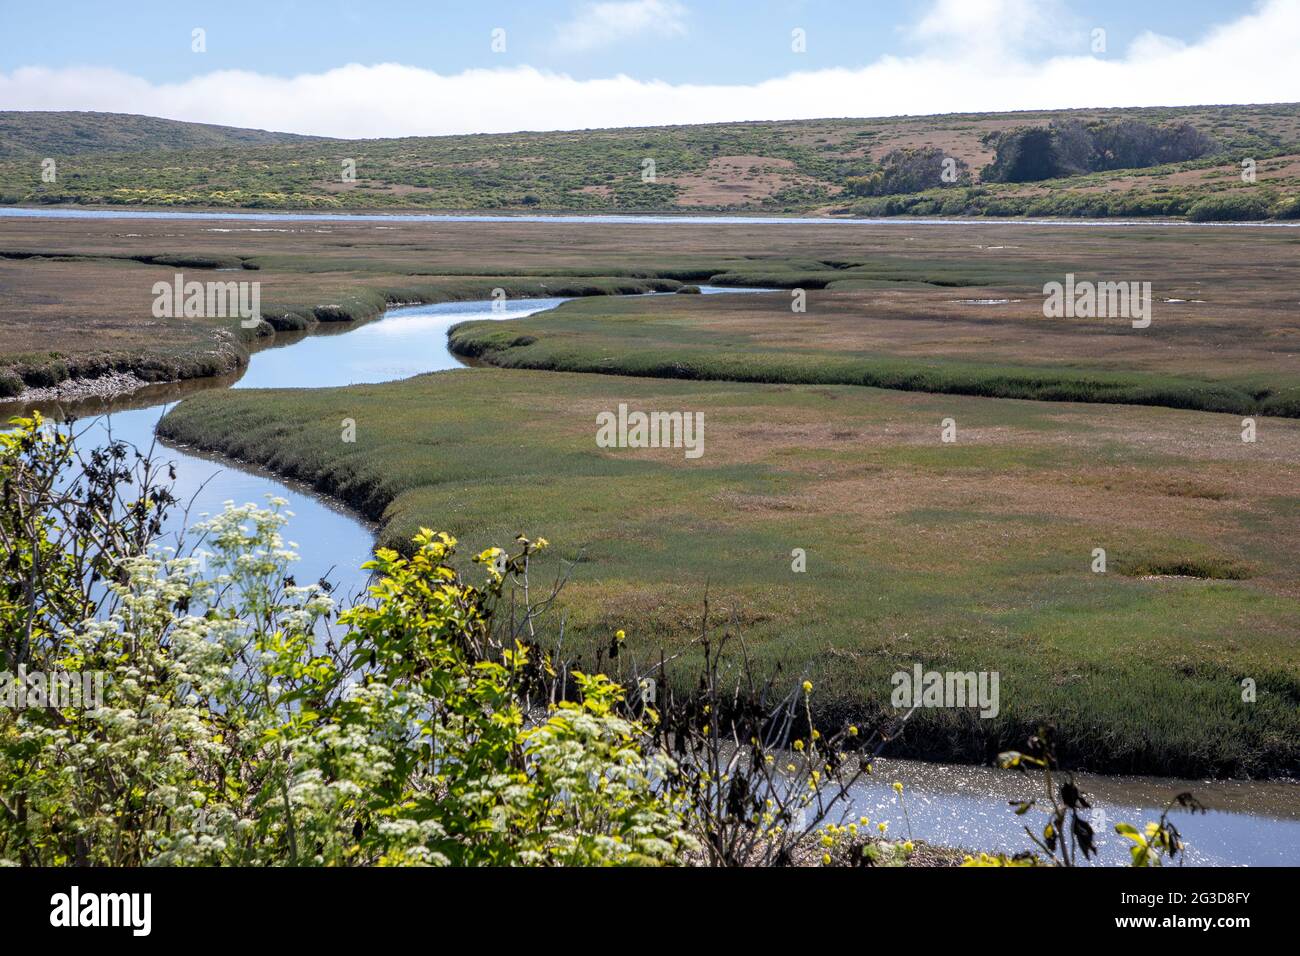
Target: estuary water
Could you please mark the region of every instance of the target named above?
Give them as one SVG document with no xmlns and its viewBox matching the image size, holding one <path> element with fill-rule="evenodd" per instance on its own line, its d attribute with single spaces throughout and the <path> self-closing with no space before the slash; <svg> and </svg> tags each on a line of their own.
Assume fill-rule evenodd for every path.
<svg viewBox="0 0 1300 956">
<path fill-rule="evenodd" d="M 430 222 L 539 223 L 689 225 L 988 225 L 1095 227 L 1104 226 L 1272 228 L 1300 228 L 1300 222 L 1242 222 L 1196 223 L 1183 220 L 1139 219 L 1126 220 L 973 218 L 959 219 L 908 217 L 853 218 L 714 215 L 598 214 L 343 213 L 187 211 L 21 207 L 0 207 L 0 216 L 60 219 L 133 219 L 214 220 L 269 222 Z"/>
</svg>

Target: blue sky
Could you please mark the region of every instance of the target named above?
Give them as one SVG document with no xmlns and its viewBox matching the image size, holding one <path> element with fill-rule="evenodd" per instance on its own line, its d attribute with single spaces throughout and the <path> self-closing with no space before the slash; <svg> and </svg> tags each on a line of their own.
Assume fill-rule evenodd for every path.
<svg viewBox="0 0 1300 956">
<path fill-rule="evenodd" d="M 747 83 L 779 76 L 791 70 L 790 31 L 798 25 L 808 32 L 808 50 L 798 69 L 865 66 L 884 54 L 907 55 L 918 47 L 907 31 L 931 5 L 923 0 L 680 0 L 682 32 L 663 34 L 652 29 L 579 49 L 556 41 L 592 4 L 562 0 L 507 2 L 304 0 L 287 2 L 238 0 L 205 4 L 133 0 L 125 4 L 97 2 L 45 3 L 7 1 L 0 43 L 0 72 L 33 65 L 50 67 L 109 66 L 155 82 L 175 82 L 212 69 L 242 69 L 283 76 L 353 63 L 397 62 L 444 73 L 525 64 L 586 79 L 625 73 L 638 79 L 701 83 Z M 1120 49 L 1145 30 L 1193 41 L 1208 28 L 1248 11 L 1253 4 L 1244 0 L 1100 0 L 1063 6 L 1065 18 L 1086 29 L 1105 27 L 1110 47 Z M 205 28 L 209 48 L 203 57 L 191 53 L 191 29 Z M 505 28 L 507 53 L 498 56 L 490 50 L 490 30 Z M 1089 37 L 1081 35 L 1081 53 Z"/>
<path fill-rule="evenodd" d="M 833 116 L 1085 106 L 1300 100 L 1300 72 L 1290 65 L 1300 44 L 1300 0 L 651 0 L 586 0 L 373 2 L 241 0 L 204 4 L 134 0 L 123 3 L 6 1 L 0 36 L 0 109 L 97 109 L 305 132 L 365 136 Z M 192 51 L 191 30 L 205 30 L 206 51 Z M 806 51 L 792 50 L 791 30 L 806 31 Z M 505 30 L 505 52 L 492 52 L 492 30 Z M 1105 30 L 1105 50 L 1093 49 L 1093 30 Z"/>
</svg>

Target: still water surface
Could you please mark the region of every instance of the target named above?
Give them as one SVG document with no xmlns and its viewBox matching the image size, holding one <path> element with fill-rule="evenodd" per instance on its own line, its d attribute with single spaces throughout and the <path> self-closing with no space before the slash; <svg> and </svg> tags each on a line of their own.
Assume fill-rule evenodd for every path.
<svg viewBox="0 0 1300 956">
<path fill-rule="evenodd" d="M 919 225 L 1110 226 L 1271 228 L 1300 228 L 1300 223 L 1286 222 L 1224 223 L 1193 223 L 1182 220 L 1056 219 L 957 219 L 900 217 L 853 218 L 701 215 L 575 214 L 508 214 L 372 213 L 233 212 L 132 210 L 104 210 L 100 209 L 0 207 L 0 216 L 39 218 L 84 219 L 159 219 L 190 220 L 203 219 L 264 222 L 432 222 L 542 223 L 688 225 Z"/>
</svg>

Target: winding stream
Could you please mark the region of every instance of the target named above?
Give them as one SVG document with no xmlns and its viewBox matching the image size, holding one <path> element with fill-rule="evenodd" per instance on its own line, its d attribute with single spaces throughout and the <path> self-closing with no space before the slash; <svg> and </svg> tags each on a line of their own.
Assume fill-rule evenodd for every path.
<svg viewBox="0 0 1300 956">
<path fill-rule="evenodd" d="M 462 320 L 518 318 L 558 306 L 566 298 L 512 299 L 495 311 L 487 300 L 392 308 L 381 319 L 361 326 L 296 337 L 280 336 L 279 343 L 255 353 L 241 378 L 146 388 L 128 399 L 76 407 L 87 440 L 112 436 L 149 449 L 157 421 L 180 397 L 213 388 L 323 387 L 387 381 L 464 365 L 446 346 L 446 329 Z M 1103 862 L 1122 863 L 1127 859 L 1127 843 L 1112 832 L 1114 822 L 1144 823 L 1157 818 L 1166 800 L 1181 790 L 1192 790 L 1212 811 L 1204 815 L 1177 814 L 1174 818 L 1189 845 L 1188 863 L 1202 865 L 1294 865 L 1300 861 L 1300 784 L 1285 782 L 1194 781 L 1083 775 L 1080 786 L 1092 800 Z M 1021 849 L 1030 846 L 1021 825 L 1042 820 L 1033 813 L 1022 819 L 1012 814 L 1007 801 L 1033 796 L 1033 782 L 1013 772 L 981 767 L 882 759 L 873 778 L 854 792 L 854 813 L 889 822 L 893 837 L 910 833 L 891 782 L 903 781 L 911 836 L 935 843 L 975 850 Z M 176 493 L 183 502 L 193 499 L 189 520 L 220 511 L 225 501 L 264 503 L 268 493 L 287 499 L 293 516 L 285 532 L 303 557 L 294 569 L 299 582 L 327 576 L 344 596 L 359 593 L 366 583 L 359 566 L 370 557 L 374 529 L 359 517 L 304 488 L 264 472 L 167 446 L 155 451 L 177 465 Z M 765 291 L 702 287 L 705 294 Z M 175 531 L 185 516 L 173 515 Z"/>
</svg>

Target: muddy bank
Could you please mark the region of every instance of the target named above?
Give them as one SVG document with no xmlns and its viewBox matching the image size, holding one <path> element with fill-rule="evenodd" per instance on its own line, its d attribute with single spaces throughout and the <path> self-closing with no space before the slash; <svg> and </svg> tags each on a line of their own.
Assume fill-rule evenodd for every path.
<svg viewBox="0 0 1300 956">
<path fill-rule="evenodd" d="M 675 278 L 610 277 L 544 281 L 526 277 L 482 279 L 455 290 L 432 286 L 418 287 L 362 288 L 345 296 L 316 293 L 306 302 L 270 302 L 261 309 L 261 320 L 254 328 L 217 328 L 203 345 L 75 355 L 56 351 L 38 356 L 0 356 L 0 405 L 124 398 L 147 386 L 225 377 L 248 368 L 250 356 L 266 348 L 294 343 L 309 335 L 345 332 L 383 317 L 393 308 L 480 300 L 485 295 L 499 291 L 510 300 L 677 292 L 684 284 Z"/>
<path fill-rule="evenodd" d="M 219 329 L 214 331 L 210 345 L 195 349 L 153 353 L 144 351 L 99 353 L 71 356 L 55 353 L 41 359 L 11 359 L 7 365 L 0 363 L 0 405 L 55 401 L 75 402 L 90 399 L 113 399 L 128 396 L 148 386 L 227 376 L 246 368 L 258 330 L 251 330 L 248 338 L 231 330 Z M 266 325 L 265 338 L 273 337 L 274 331 Z"/>
</svg>

